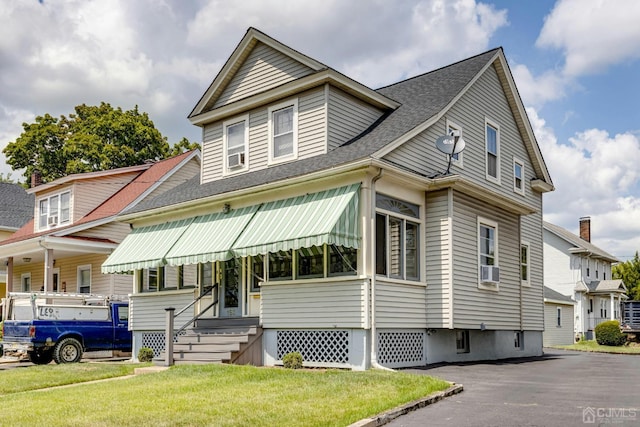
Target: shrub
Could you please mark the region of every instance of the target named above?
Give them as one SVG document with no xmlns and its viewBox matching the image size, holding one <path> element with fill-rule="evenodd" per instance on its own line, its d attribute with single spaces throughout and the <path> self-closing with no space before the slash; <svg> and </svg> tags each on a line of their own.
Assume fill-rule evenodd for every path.
<svg viewBox="0 0 640 427">
<path fill-rule="evenodd" d="M 147 347 L 142 347 L 139 349 L 138 356 L 138 360 L 141 362 L 151 362 L 154 356 L 154 353 L 152 349 Z"/>
<path fill-rule="evenodd" d="M 298 369 L 302 368 L 303 360 L 301 353 L 297 352 L 291 352 L 286 354 L 283 358 L 283 363 L 285 368 L 292 369 Z"/>
<path fill-rule="evenodd" d="M 626 341 L 626 337 L 620 330 L 620 326 L 618 320 L 610 320 L 599 324 L 595 327 L 595 331 L 596 339 L 597 343 L 601 345 L 614 346 L 619 346 L 623 345 Z"/>
</svg>

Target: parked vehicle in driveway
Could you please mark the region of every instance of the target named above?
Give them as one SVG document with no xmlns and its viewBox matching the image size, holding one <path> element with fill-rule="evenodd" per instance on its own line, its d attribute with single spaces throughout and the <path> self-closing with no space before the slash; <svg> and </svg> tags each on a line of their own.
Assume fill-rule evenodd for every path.
<svg viewBox="0 0 640 427">
<path fill-rule="evenodd" d="M 128 328 L 128 301 L 123 298 L 83 294 L 27 293 L 10 293 L 4 302 L 3 337 L 2 345 L 4 355 L 10 352 L 27 355 L 30 361 L 36 364 L 47 364 L 53 360 L 57 363 L 72 363 L 80 361 L 85 351 L 104 351 L 131 352 L 132 335 Z"/>
</svg>

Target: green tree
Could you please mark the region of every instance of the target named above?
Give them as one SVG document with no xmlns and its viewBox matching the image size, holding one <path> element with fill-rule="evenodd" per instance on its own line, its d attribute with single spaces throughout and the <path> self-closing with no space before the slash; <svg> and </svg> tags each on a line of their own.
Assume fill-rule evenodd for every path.
<svg viewBox="0 0 640 427">
<path fill-rule="evenodd" d="M 635 256 L 630 260 L 612 266 L 612 275 L 614 279 L 622 279 L 627 289 L 627 294 L 631 300 L 640 300 L 640 260 L 638 251 L 636 251 Z"/>
<path fill-rule="evenodd" d="M 120 108 L 113 108 L 110 104 L 102 102 L 99 106 L 88 106 L 84 104 L 75 107 L 75 112 L 67 116 L 61 115 L 59 119 L 47 114 L 37 117 L 34 123 L 23 123 L 23 133 L 14 141 L 9 143 L 3 151 L 7 158 L 7 162 L 14 170 L 25 168 L 24 177 L 28 183 L 32 173 L 37 170 L 41 173 L 43 182 L 48 182 L 70 174 L 105 170 L 141 164 L 147 161 L 155 161 L 171 157 L 173 152 L 179 152 L 194 145 L 184 138 L 172 149 L 166 139 L 157 129 L 147 113 L 141 113 L 136 106 L 133 110 L 124 111 Z"/>
<path fill-rule="evenodd" d="M 174 144 L 171 151 L 171 157 L 173 157 L 183 153 L 189 151 L 196 149 L 200 149 L 201 145 L 196 142 L 190 142 L 187 138 L 183 137 L 180 141 Z"/>
</svg>

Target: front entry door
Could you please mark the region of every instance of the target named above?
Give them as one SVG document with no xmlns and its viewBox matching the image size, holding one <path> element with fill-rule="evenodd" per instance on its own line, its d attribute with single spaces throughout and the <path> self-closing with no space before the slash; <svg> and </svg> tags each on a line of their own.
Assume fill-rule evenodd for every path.
<svg viewBox="0 0 640 427">
<path fill-rule="evenodd" d="M 242 317 L 241 300 L 242 302 L 241 287 L 241 282 L 242 272 L 240 260 L 236 259 L 231 259 L 221 263 L 222 269 L 222 285 L 220 291 L 220 317 Z"/>
</svg>

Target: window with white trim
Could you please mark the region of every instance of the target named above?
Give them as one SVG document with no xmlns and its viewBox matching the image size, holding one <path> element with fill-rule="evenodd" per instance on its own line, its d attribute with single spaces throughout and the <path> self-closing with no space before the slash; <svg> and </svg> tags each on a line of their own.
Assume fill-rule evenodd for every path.
<svg viewBox="0 0 640 427">
<path fill-rule="evenodd" d="M 243 117 L 228 121 L 223 123 L 224 167 L 225 174 L 248 170 L 248 132 L 249 134 L 248 116 Z"/>
<path fill-rule="evenodd" d="M 268 109 L 268 113 L 269 119 L 268 123 L 269 133 L 269 162 L 272 163 L 289 160 L 296 159 L 298 152 L 298 106 L 297 99 L 273 106 Z"/>
<path fill-rule="evenodd" d="M 420 280 L 419 255 L 420 240 L 419 235 L 419 206 L 380 194 L 376 194 L 376 274 L 392 278 L 416 281 Z"/>
<path fill-rule="evenodd" d="M 518 159 L 514 158 L 513 172 L 514 174 L 514 192 L 524 195 L 525 194 L 524 179 L 524 163 Z"/>
<path fill-rule="evenodd" d="M 498 125 L 486 119 L 485 124 L 486 162 L 486 178 L 491 181 L 498 183 L 500 183 L 500 134 Z"/>
<path fill-rule="evenodd" d="M 39 229 L 52 228 L 69 223 L 70 219 L 70 191 L 49 196 L 38 201 L 38 216 L 39 218 L 38 223 Z"/>
<path fill-rule="evenodd" d="M 171 266 L 167 266 L 140 270 L 138 274 L 138 292 L 145 292 L 167 291 L 188 288 L 195 288 L 198 278 L 198 265 Z M 205 265 L 211 268 L 211 263 Z"/>
<path fill-rule="evenodd" d="M 28 273 L 22 273 L 21 276 L 21 288 L 22 292 L 30 292 L 31 290 L 31 274 L 30 272 Z"/>
<path fill-rule="evenodd" d="M 479 286 L 482 288 L 497 290 L 497 286 L 500 280 L 500 275 L 498 255 L 498 225 L 496 222 L 478 217 L 478 244 L 479 266 Z"/>
<path fill-rule="evenodd" d="M 77 266 L 78 276 L 78 293 L 91 293 L 91 265 Z"/>
<path fill-rule="evenodd" d="M 446 123 L 446 134 L 450 136 L 457 136 L 462 139 L 462 128 L 456 124 L 447 120 Z M 452 155 L 452 164 L 457 166 L 461 168 L 463 167 L 463 153 L 461 152 Z M 446 160 L 449 161 L 449 155 L 446 155 Z"/>
<path fill-rule="evenodd" d="M 326 244 L 321 246 L 315 246 L 293 250 L 269 253 L 267 271 L 269 281 L 292 280 L 331 277 L 357 274 L 357 249 L 331 244 Z"/>
<path fill-rule="evenodd" d="M 522 285 L 527 286 L 530 284 L 530 274 L 529 267 L 530 263 L 529 259 L 530 247 L 527 242 L 522 242 L 520 249 L 520 263 L 521 281 Z"/>
</svg>

